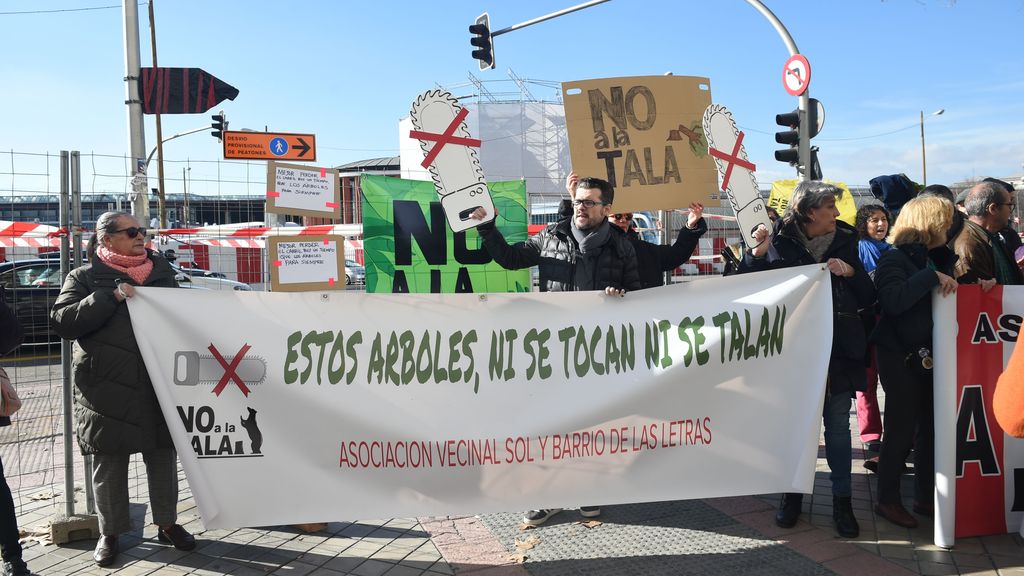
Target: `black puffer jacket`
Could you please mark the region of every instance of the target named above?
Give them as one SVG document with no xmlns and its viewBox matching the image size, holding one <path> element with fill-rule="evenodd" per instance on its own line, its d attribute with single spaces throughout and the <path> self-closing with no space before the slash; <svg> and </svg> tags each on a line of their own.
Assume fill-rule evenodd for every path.
<svg viewBox="0 0 1024 576">
<path fill-rule="evenodd" d="M 689 260 L 696 249 L 700 238 L 707 230 L 707 225 L 705 219 L 701 218 L 694 229 L 689 229 L 684 226 L 680 229 L 675 243 L 671 245 L 665 245 L 648 242 L 640 238 L 636 230 L 631 230 L 624 232 L 616 226 L 612 226 L 613 232 L 624 234 L 633 247 L 637 255 L 638 269 L 642 288 L 658 287 L 664 284 L 665 272 L 673 270 Z"/>
<path fill-rule="evenodd" d="M 75 390 L 75 417 L 78 440 L 82 454 L 128 454 L 173 446 L 151 382 L 136 342 L 126 302 L 117 302 L 113 292 L 117 280 L 134 285 L 134 281 L 126 274 L 108 267 L 97 258 L 93 258 L 93 263 L 73 270 L 67 277 L 51 313 L 51 324 L 62 338 L 74 340 L 73 367 Z M 149 252 L 154 268 L 143 286 L 176 287 L 174 271 L 160 254 Z"/>
<path fill-rule="evenodd" d="M 864 391 L 866 382 L 864 359 L 867 349 L 867 339 L 858 311 L 875 303 L 874 287 L 860 260 L 858 252 L 858 235 L 854 227 L 837 220 L 835 237 L 820 261 L 825 262 L 832 258 L 838 258 L 854 269 L 854 276 L 847 278 L 830 274 L 832 291 L 833 317 L 833 338 L 829 369 L 830 389 L 832 393 L 847 393 L 857 390 Z M 801 240 L 794 221 L 782 223 L 772 241 L 772 246 L 765 258 L 754 258 L 748 250 L 739 268 L 740 273 L 813 264 L 817 263 Z"/>
<path fill-rule="evenodd" d="M 910 353 L 922 346 L 932 347 L 932 291 L 939 283 L 937 273 L 927 265 L 930 258 L 937 270 L 952 277 L 957 255 L 945 246 L 930 251 L 922 244 L 906 244 L 897 246 L 883 254 L 879 261 L 874 278 L 882 315 L 871 336 L 871 342 L 900 353 Z"/>
<path fill-rule="evenodd" d="M 542 231 L 523 242 L 510 246 L 491 222 L 477 228 L 491 257 L 501 266 L 509 270 L 526 268 L 537 265 L 539 269 L 540 291 L 602 290 L 609 287 L 631 291 L 640 289 L 641 285 L 638 271 L 636 253 L 624 235 L 612 232 L 597 258 L 593 278 L 578 283 L 576 277 L 577 260 L 583 256 L 570 229 L 571 224 L 568 218 L 549 225 Z"/>
</svg>

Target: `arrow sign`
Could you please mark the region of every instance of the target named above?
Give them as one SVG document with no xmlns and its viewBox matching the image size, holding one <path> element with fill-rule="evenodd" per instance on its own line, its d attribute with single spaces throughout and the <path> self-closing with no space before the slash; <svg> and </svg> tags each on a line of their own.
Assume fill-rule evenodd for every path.
<svg viewBox="0 0 1024 576">
<path fill-rule="evenodd" d="M 293 160 L 316 161 L 316 138 L 314 134 L 278 133 L 235 131 L 225 131 L 223 135 L 223 145 L 224 159 L 259 160 Z"/>
<path fill-rule="evenodd" d="M 298 140 L 299 145 L 294 146 L 294 150 L 302 150 L 298 155 L 299 158 L 302 158 L 311 148 L 302 137 L 296 137 L 297 142 Z"/>
<path fill-rule="evenodd" d="M 143 67 L 141 71 L 141 80 L 140 91 L 143 102 L 143 113 L 148 114 L 193 114 L 205 112 L 225 99 L 234 100 L 239 95 L 239 90 L 199 68 L 161 68 Z"/>
</svg>

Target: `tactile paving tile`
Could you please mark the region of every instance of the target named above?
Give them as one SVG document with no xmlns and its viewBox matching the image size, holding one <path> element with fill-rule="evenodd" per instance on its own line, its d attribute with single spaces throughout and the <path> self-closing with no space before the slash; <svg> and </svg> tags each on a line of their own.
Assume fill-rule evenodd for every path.
<svg viewBox="0 0 1024 576">
<path fill-rule="evenodd" d="M 745 576 L 810 575 L 828 575 L 835 574 L 817 563 L 737 522 L 727 515 L 698 500 L 648 503 L 602 507 L 601 525 L 588 529 L 577 522 L 586 520 L 575 510 L 565 510 L 537 529 L 520 531 L 522 513 L 483 514 L 480 518 L 510 553 L 515 551 L 515 540 L 536 536 L 540 541 L 534 548 L 527 550 L 524 566 L 532 576 L 586 575 L 591 576 L 618 575 L 741 574 Z"/>
</svg>

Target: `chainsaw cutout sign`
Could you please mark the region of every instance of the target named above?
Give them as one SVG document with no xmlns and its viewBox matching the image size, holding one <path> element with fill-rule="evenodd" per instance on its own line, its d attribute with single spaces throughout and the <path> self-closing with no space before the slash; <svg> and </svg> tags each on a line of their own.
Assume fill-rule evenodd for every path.
<svg viewBox="0 0 1024 576">
<path fill-rule="evenodd" d="M 705 110 L 702 121 L 703 129 L 707 137 L 709 155 L 714 158 L 722 178 L 721 190 L 727 193 L 729 202 L 733 209 L 745 243 L 751 247 L 755 245 L 751 241 L 754 232 L 763 225 L 767 230 L 772 231 L 772 224 L 768 216 L 765 202 L 760 193 L 754 174 L 756 166 L 749 161 L 743 143 L 744 133 L 738 130 L 730 111 L 723 106 L 713 104 Z"/>
<path fill-rule="evenodd" d="M 577 175 L 604 178 L 616 189 L 614 209 L 618 212 L 659 209 L 672 209 L 717 198 L 715 171 L 707 151 L 707 143 L 701 121 L 702 112 L 711 102 L 708 78 L 675 76 L 646 76 L 573 81 L 562 84 L 572 166 Z"/>
<path fill-rule="evenodd" d="M 421 166 L 429 170 L 448 222 L 454 232 L 463 231 L 494 219 L 495 211 L 483 174 L 477 151 L 481 144 L 481 140 L 471 138 L 465 120 L 468 113 L 448 91 L 431 90 L 421 94 L 413 104 L 410 115 L 414 129 L 410 131 L 410 137 L 419 140 L 424 156 Z M 479 221 L 468 216 L 478 208 L 486 210 L 486 217 Z"/>
</svg>

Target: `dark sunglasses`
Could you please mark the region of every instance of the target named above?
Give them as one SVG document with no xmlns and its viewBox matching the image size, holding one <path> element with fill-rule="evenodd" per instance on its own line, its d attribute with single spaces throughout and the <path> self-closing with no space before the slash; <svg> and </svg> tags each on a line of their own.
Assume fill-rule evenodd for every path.
<svg viewBox="0 0 1024 576">
<path fill-rule="evenodd" d="M 616 220 L 625 220 L 630 221 L 634 218 L 632 214 L 613 214 L 612 217 Z"/>
<path fill-rule="evenodd" d="M 113 234 L 121 233 L 125 233 L 129 238 L 133 239 L 141 235 L 144 237 L 146 236 L 148 232 L 146 228 L 142 227 L 130 227 L 120 230 L 114 231 Z"/>
</svg>

